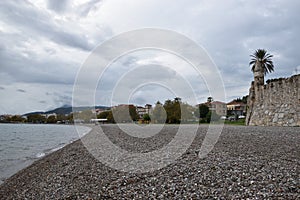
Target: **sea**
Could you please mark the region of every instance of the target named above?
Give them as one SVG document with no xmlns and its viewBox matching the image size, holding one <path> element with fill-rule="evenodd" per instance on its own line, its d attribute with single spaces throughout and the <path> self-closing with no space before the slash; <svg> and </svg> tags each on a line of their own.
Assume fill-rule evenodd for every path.
<svg viewBox="0 0 300 200">
<path fill-rule="evenodd" d="M 11 176 L 20 170 L 28 166 L 37 160 L 45 156 L 46 155 L 58 150 L 68 144 L 78 139 L 90 131 L 90 128 L 82 126 L 66 125 L 33 124 L 0 124 L 0 184 L 2 184 L 4 180 Z"/>
</svg>

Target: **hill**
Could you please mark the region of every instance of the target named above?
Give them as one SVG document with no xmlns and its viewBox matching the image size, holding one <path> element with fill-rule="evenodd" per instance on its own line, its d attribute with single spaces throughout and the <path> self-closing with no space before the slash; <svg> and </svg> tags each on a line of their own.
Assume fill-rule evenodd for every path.
<svg viewBox="0 0 300 200">
<path fill-rule="evenodd" d="M 27 113 L 22 116 L 26 116 L 34 114 L 49 114 L 53 113 L 60 114 L 64 115 L 72 113 L 73 111 L 77 112 L 80 111 L 96 109 L 101 109 L 105 110 L 110 109 L 110 107 L 104 106 L 94 106 L 96 107 L 90 106 L 75 107 L 69 106 L 62 106 L 64 107 L 55 108 L 55 109 L 44 112 L 40 111 Z"/>
</svg>

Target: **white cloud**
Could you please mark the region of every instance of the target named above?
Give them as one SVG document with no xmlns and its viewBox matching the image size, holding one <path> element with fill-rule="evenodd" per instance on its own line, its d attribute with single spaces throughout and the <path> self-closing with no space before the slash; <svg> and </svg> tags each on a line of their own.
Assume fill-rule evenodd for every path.
<svg viewBox="0 0 300 200">
<path fill-rule="evenodd" d="M 61 1 L 51 0 L 10 0 L 12 1 L 0 1 L 0 93 L 6 97 L 0 100 L 0 113 L 20 113 L 50 107 L 60 106 L 65 101 L 70 101 L 72 88 L 78 69 L 85 60 L 92 49 L 102 42 L 116 34 L 140 28 L 153 27 L 173 30 L 184 34 L 204 47 L 219 68 L 224 82 L 228 98 L 239 96 L 247 94 L 252 76 L 249 66 L 249 56 L 256 48 L 264 48 L 274 55 L 275 72 L 266 78 L 289 76 L 295 72 L 295 66 L 299 66 L 298 53 L 300 46 L 299 34 L 300 30 L 300 18 L 298 10 L 300 2 L 296 0 L 279 0 L 262 2 L 258 0 L 251 1 L 237 0 L 213 1 L 193 0 L 188 2 L 181 0 L 175 2 L 170 0 L 162 1 L 155 0 L 151 1 L 139 0 L 130 1 L 114 0 L 93 0 L 73 1 L 65 0 Z M 169 67 L 178 74 L 189 77 L 191 83 L 199 86 L 197 93 L 199 101 L 205 100 L 207 89 L 201 77 L 193 77 L 192 70 L 184 70 L 189 67 L 185 62 L 168 54 L 156 54 L 150 55 L 148 51 L 136 56 L 128 56 L 120 60 L 107 73 L 106 81 L 112 84 L 127 70 L 131 67 L 139 65 L 152 65 Z M 141 90 L 133 96 L 137 103 L 145 101 L 143 95 L 150 95 L 149 90 Z M 153 96 L 158 95 L 153 99 L 163 101 L 167 95 L 161 95 L 163 91 L 158 88 L 152 90 Z M 106 86 L 103 92 L 108 95 L 111 91 L 111 87 Z M 97 103 L 104 104 L 108 101 L 104 97 L 99 99 Z M 19 89 L 27 92 L 15 92 Z M 67 95 L 63 95 L 64 91 L 69 91 Z M 49 90 L 49 95 L 43 96 Z M 18 105 L 27 105 L 22 107 Z"/>
</svg>

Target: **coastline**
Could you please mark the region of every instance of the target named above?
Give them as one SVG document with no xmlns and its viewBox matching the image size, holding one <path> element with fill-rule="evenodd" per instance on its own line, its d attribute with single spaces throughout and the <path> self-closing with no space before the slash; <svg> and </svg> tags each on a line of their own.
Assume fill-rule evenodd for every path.
<svg viewBox="0 0 300 200">
<path fill-rule="evenodd" d="M 79 137 L 89 132 L 91 129 L 90 127 L 82 126 L 77 128 L 73 125 L 67 125 L 37 124 L 12 124 L 0 124 L 1 136 L 0 151 L 0 163 L 1 161 L 0 169 L 0 185 L 7 179 L 19 171 L 29 166 L 34 162 L 42 158 L 47 155 L 52 153 L 79 139 Z M 44 141 L 44 135 L 46 139 Z"/>
<path fill-rule="evenodd" d="M 191 147 L 176 162 L 156 171 L 140 174 L 122 172 L 110 168 L 100 162 L 91 155 L 79 139 L 52 153 L 36 161 L 31 165 L 15 174 L 0 185 L 0 199 L 28 198 L 37 199 L 51 199 L 56 198 L 83 199 L 124 198 L 129 199 L 141 197 L 156 198 L 210 198 L 214 197 L 235 198 L 285 198 L 294 199 L 299 198 L 299 160 L 300 150 L 297 146 L 300 142 L 299 127 L 288 128 L 274 127 L 241 127 L 225 126 L 217 144 L 207 158 L 201 160 L 197 155 L 197 151 L 200 147 L 208 126 L 200 126 L 198 133 Z M 113 138 L 121 137 L 120 143 L 124 141 L 129 142 L 136 140 L 119 134 L 113 125 L 104 125 Z M 172 133 L 168 131 L 168 126 L 163 136 L 158 136 L 157 141 L 168 141 Z M 133 151 L 139 150 L 133 145 L 126 147 Z M 154 149 L 156 144 L 152 144 Z"/>
</svg>

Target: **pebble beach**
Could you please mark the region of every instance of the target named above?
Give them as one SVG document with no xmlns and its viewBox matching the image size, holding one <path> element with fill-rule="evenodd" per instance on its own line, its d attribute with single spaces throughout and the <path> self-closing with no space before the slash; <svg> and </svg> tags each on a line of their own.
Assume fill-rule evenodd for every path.
<svg viewBox="0 0 300 200">
<path fill-rule="evenodd" d="M 127 172 L 114 169 L 101 162 L 93 156 L 80 139 L 55 152 L 44 157 L 6 180 L 0 187 L 0 199 L 248 199 L 300 199 L 300 127 L 264 127 L 224 126 L 222 133 L 212 151 L 204 158 L 199 158 L 198 153 L 208 128 L 208 125 L 200 125 L 195 138 L 187 150 L 175 161 L 160 169 L 143 173 Z M 177 125 L 166 125 L 159 134 L 146 138 L 133 137 L 126 134 L 115 125 L 100 125 L 105 133 L 114 144 L 131 152 L 149 152 L 160 148 L 169 143 L 176 133 Z M 92 137 L 90 132 L 85 139 Z M 93 129 L 98 129 L 101 127 L 96 125 Z"/>
</svg>

